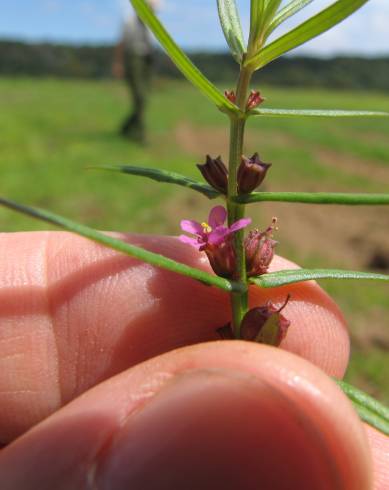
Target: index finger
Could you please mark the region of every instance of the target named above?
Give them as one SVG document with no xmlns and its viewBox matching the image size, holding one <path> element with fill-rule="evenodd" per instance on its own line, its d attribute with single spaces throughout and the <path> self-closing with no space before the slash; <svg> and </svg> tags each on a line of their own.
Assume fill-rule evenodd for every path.
<svg viewBox="0 0 389 490">
<path fill-rule="evenodd" d="M 216 329 L 226 324 L 231 318 L 228 294 L 182 276 L 150 266 L 72 234 L 64 233 L 20 233 L 1 236 L 0 241 L 0 363 L 0 402 L 2 409 L 0 416 L 0 441 L 7 442 L 95 384 L 142 361 L 178 347 L 217 338 Z M 252 304 L 261 304 L 269 298 L 282 303 L 289 292 L 293 297 L 284 313 L 292 322 L 284 347 L 315 363 L 329 374 L 342 376 L 348 360 L 348 335 L 340 313 L 333 301 L 313 282 L 269 290 L 252 290 Z M 132 235 L 122 238 L 196 267 L 209 268 L 205 258 L 174 238 Z M 292 264 L 278 257 L 272 265 L 277 268 L 290 268 Z"/>
</svg>

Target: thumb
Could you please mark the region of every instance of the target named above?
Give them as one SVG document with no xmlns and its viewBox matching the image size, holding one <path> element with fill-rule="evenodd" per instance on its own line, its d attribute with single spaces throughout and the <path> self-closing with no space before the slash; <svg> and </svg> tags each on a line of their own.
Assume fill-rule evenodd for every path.
<svg viewBox="0 0 389 490">
<path fill-rule="evenodd" d="M 208 343 L 176 350 L 132 368 L 92 389 L 18 439 L 0 453 L 0 478 L 2 490 L 58 489 L 143 490 L 182 488 L 189 489 L 260 490 L 298 489 L 367 490 L 371 488 L 370 457 L 362 426 L 347 400 L 334 384 L 318 369 L 295 355 L 273 348 L 234 341 Z"/>
</svg>

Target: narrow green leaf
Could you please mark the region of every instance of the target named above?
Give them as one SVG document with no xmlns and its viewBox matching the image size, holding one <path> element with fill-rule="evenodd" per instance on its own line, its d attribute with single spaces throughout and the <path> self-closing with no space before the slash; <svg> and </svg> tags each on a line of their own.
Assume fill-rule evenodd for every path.
<svg viewBox="0 0 389 490">
<path fill-rule="evenodd" d="M 369 0 L 339 0 L 327 8 L 261 49 L 257 54 L 246 60 L 245 65 L 246 66 L 256 70 L 264 66 L 285 53 L 301 45 L 328 30 L 348 17 L 365 4 Z"/>
<path fill-rule="evenodd" d="M 251 0 L 250 9 L 250 33 L 248 47 L 249 52 L 255 52 L 257 48 L 261 45 L 263 41 L 260 37 L 261 32 L 265 18 L 266 0 Z"/>
<path fill-rule="evenodd" d="M 271 288 L 304 281 L 322 279 L 363 279 L 389 281 L 389 275 L 366 272 L 362 272 L 331 269 L 298 269 L 294 270 L 286 270 L 264 274 L 263 275 L 249 278 L 251 283 L 264 288 Z"/>
<path fill-rule="evenodd" d="M 282 2 L 282 0 L 268 0 L 266 4 L 266 12 L 267 24 L 268 26 L 274 17 Z"/>
<path fill-rule="evenodd" d="M 282 23 L 289 18 L 297 13 L 314 0 L 293 0 L 284 7 L 284 8 L 280 10 L 270 23 L 267 34 L 268 35 L 278 27 Z"/>
<path fill-rule="evenodd" d="M 251 0 L 250 32 L 248 51 L 251 55 L 256 54 L 266 41 L 268 28 L 269 25 L 277 11 L 280 5 L 282 0 Z"/>
<path fill-rule="evenodd" d="M 320 192 L 316 193 L 296 192 L 257 192 L 249 194 L 237 196 L 234 201 L 241 203 L 269 202 L 271 201 L 316 204 L 328 204 L 351 205 L 389 205 L 389 194 L 372 194 L 350 193 L 328 193 Z"/>
<path fill-rule="evenodd" d="M 229 292 L 233 291 L 240 292 L 244 291 L 246 286 L 234 281 L 231 281 L 186 265 L 163 256 L 125 242 L 111 237 L 86 226 L 75 222 L 53 213 L 41 209 L 28 207 L 0 197 L 0 205 L 35 218 L 55 225 L 63 229 L 80 235 L 118 251 L 155 266 L 175 272 L 192 278 L 206 284 L 214 286 Z"/>
<path fill-rule="evenodd" d="M 361 419 L 381 432 L 389 436 L 389 408 L 385 406 L 367 394 L 362 391 L 343 381 L 334 378 L 334 380 L 350 400 L 358 413 Z"/>
<path fill-rule="evenodd" d="M 121 173 L 149 178 L 155 181 L 174 184 L 194 190 L 204 195 L 210 199 L 218 197 L 220 193 L 208 185 L 196 181 L 177 173 L 158 169 L 125 165 L 103 165 L 105 166 L 91 167 L 90 168 L 113 171 Z"/>
<path fill-rule="evenodd" d="M 229 46 L 234 59 L 240 64 L 242 60 L 245 51 L 244 44 L 244 38 L 240 19 L 235 0 L 217 0 L 219 17 L 225 38 Z"/>
<path fill-rule="evenodd" d="M 226 98 L 199 70 L 179 47 L 171 37 L 155 15 L 145 0 L 131 0 L 133 7 L 140 18 L 149 28 L 160 42 L 172 60 L 187 79 L 222 110 L 231 112 L 237 112 L 240 110 Z"/>
<path fill-rule="evenodd" d="M 359 111 L 337 110 L 311 110 L 309 109 L 305 110 L 283 109 L 254 109 L 249 112 L 250 116 L 291 117 L 389 117 L 389 112 L 375 111 Z"/>
</svg>

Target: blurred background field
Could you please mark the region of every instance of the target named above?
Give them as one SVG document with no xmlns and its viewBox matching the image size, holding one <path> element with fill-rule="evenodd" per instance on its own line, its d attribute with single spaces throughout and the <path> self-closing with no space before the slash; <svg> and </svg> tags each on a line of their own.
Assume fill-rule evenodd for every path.
<svg viewBox="0 0 389 490">
<path fill-rule="evenodd" d="M 200 179 L 195 163 L 201 163 L 206 153 L 227 157 L 227 119 L 185 82 L 160 79 L 155 80 L 147 114 L 149 132 L 147 146 L 141 146 L 121 138 L 117 132 L 117 126 L 127 110 L 127 91 L 121 83 L 109 81 L 41 79 L 2 77 L 0 81 L 0 163 L 2 195 L 27 204 L 46 208 L 99 229 L 157 233 L 179 234 L 179 220 L 187 217 L 202 220 L 212 203 L 193 192 L 133 177 L 88 169 L 92 165 L 128 163 L 172 170 Z M 389 121 L 382 119 L 300 119 L 262 118 L 249 121 L 247 136 L 246 155 L 258 151 L 264 161 L 274 163 L 265 190 L 314 191 L 387 192 L 389 180 Z M 306 267 L 316 266 L 389 271 L 389 213 L 386 207 L 361 207 L 315 206 L 270 203 L 253 205 L 247 212 L 261 229 L 276 215 L 279 219 L 279 253 Z M 339 303 L 349 323 L 353 342 L 352 357 L 347 379 L 388 403 L 389 290 L 387 285 L 373 282 L 323 282 L 323 286 Z M 257 82 L 267 99 L 266 107 L 389 110 L 389 95 L 382 92 L 342 91 L 308 88 L 274 89 Z M 43 224 L 0 209 L 1 231 L 40 230 Z"/>
</svg>

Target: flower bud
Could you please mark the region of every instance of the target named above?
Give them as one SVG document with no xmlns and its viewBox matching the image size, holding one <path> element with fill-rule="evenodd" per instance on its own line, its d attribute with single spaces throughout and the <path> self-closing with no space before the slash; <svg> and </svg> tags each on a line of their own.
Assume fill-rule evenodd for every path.
<svg viewBox="0 0 389 490">
<path fill-rule="evenodd" d="M 249 111 L 255 108 L 259 105 L 265 100 L 261 95 L 259 91 L 256 91 L 252 90 L 248 98 L 246 106 L 247 110 Z"/>
<path fill-rule="evenodd" d="M 235 104 L 236 100 L 236 96 L 234 91 L 227 91 L 227 89 L 224 93 L 226 98 L 231 102 Z"/>
<path fill-rule="evenodd" d="M 276 222 L 276 218 L 273 218 L 272 224 L 263 232 L 256 230 L 251 231 L 246 238 L 244 242 L 245 247 L 246 265 L 247 277 L 261 275 L 266 273 L 274 255 L 274 250 L 277 243 L 272 237 Z"/>
<path fill-rule="evenodd" d="M 289 294 L 284 304 L 278 309 L 274 305 L 270 300 L 265 306 L 253 308 L 247 312 L 242 321 L 241 326 L 241 339 L 252 341 L 274 346 L 279 346 L 282 340 L 285 338 L 290 322 L 281 312 L 290 300 L 290 296 Z"/>
<path fill-rule="evenodd" d="M 250 159 L 242 155 L 241 163 L 238 169 L 237 179 L 238 185 L 238 194 L 244 194 L 249 193 L 256 189 L 263 181 L 271 164 L 263 163 L 260 159 L 258 153 L 255 153 Z"/>
<path fill-rule="evenodd" d="M 228 171 L 225 165 L 222 161 L 220 156 L 213 160 L 208 154 L 206 157 L 206 162 L 203 164 L 197 164 L 197 166 L 206 181 L 214 188 L 223 194 L 227 194 L 228 182 Z"/>
</svg>

